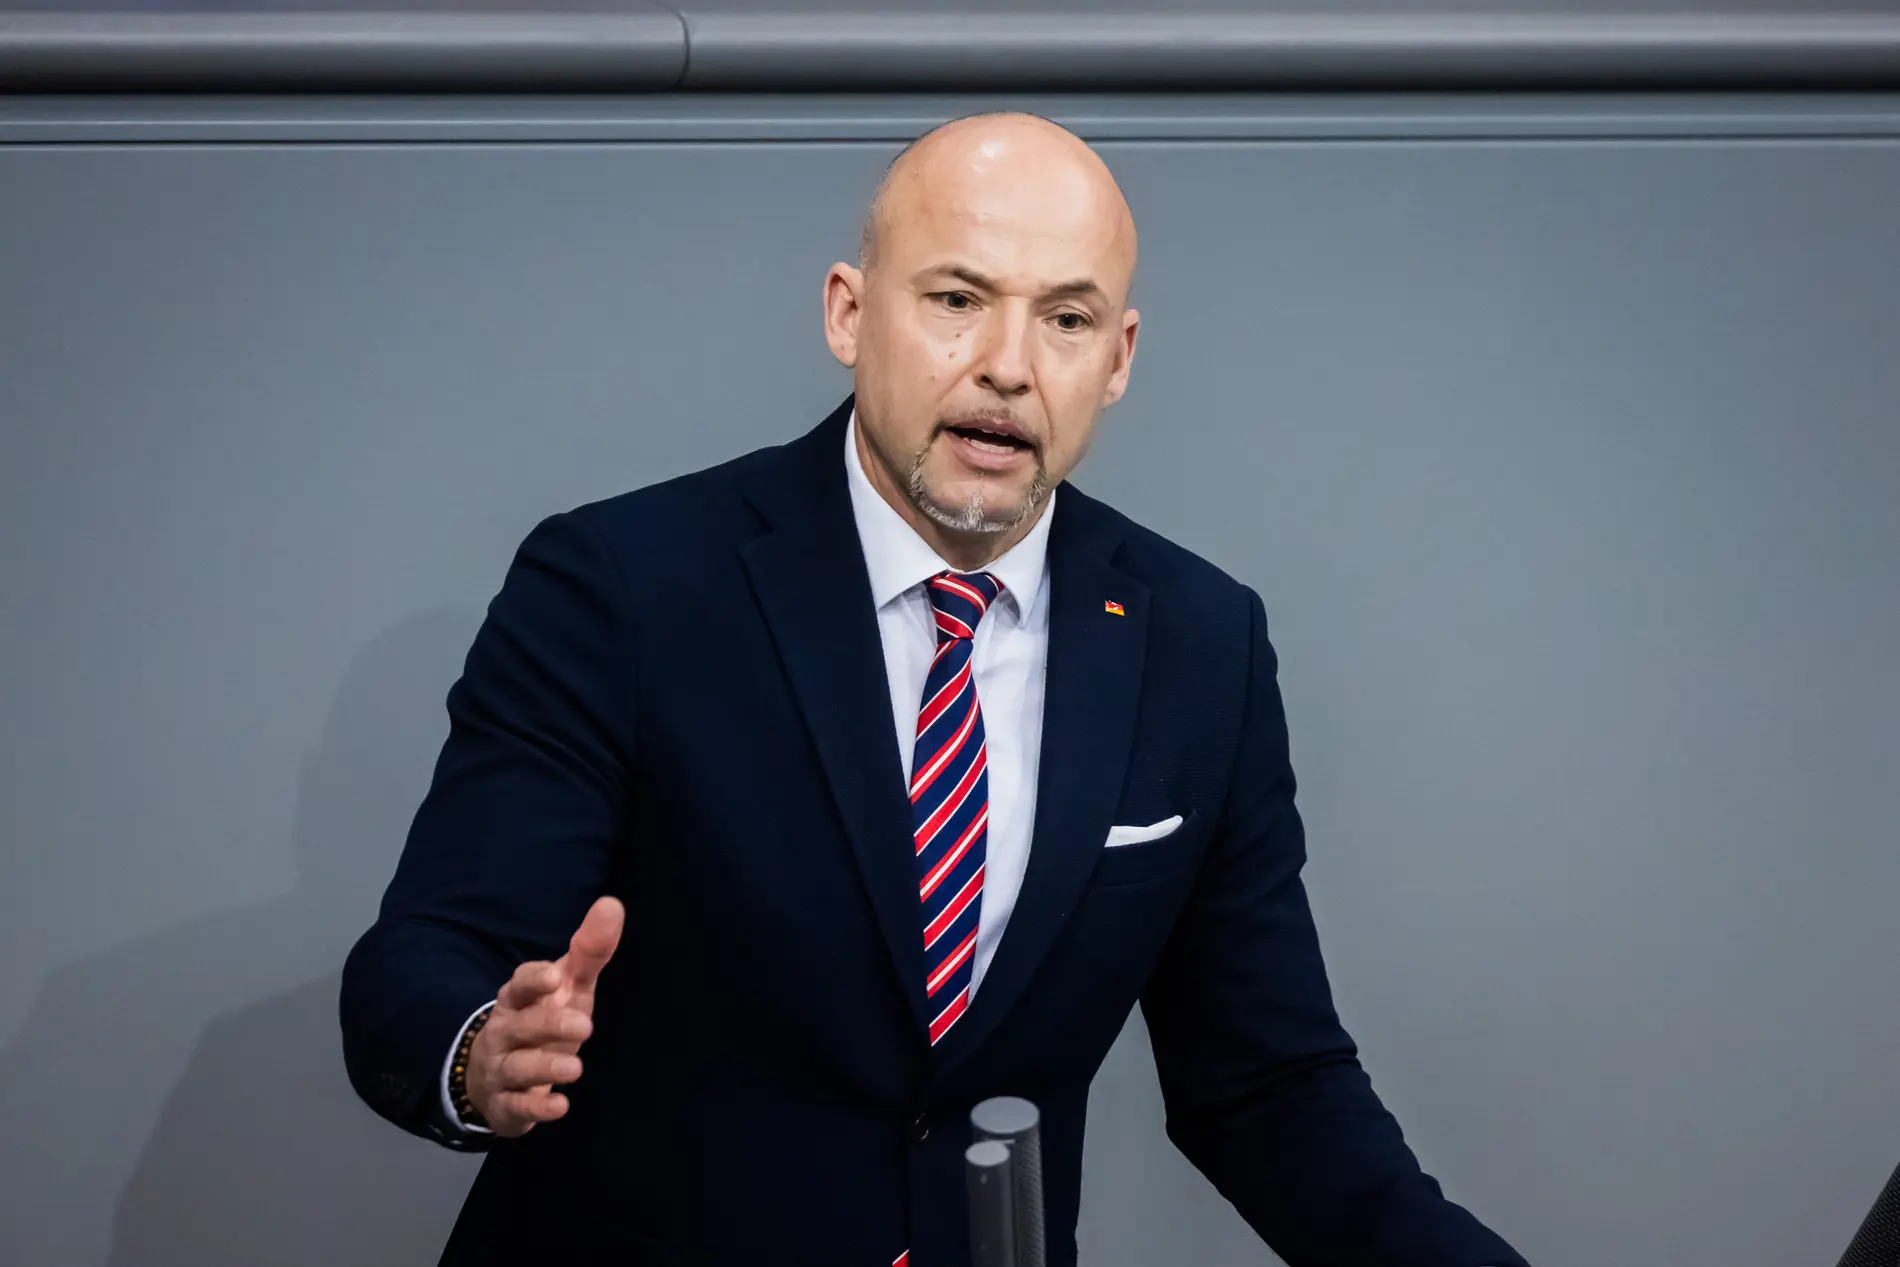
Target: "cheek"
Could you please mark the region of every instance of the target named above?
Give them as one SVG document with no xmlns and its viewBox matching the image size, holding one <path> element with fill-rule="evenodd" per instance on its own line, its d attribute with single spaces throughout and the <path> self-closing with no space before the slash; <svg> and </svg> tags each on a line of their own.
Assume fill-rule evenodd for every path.
<svg viewBox="0 0 1900 1267">
<path fill-rule="evenodd" d="M 1087 373 L 1044 380 L 1044 403 L 1050 423 L 1050 442 L 1045 453 L 1045 466 L 1053 480 L 1066 477 L 1080 459 L 1097 423 L 1109 373 L 1096 366 Z"/>
<path fill-rule="evenodd" d="M 958 378 L 967 370 L 970 362 L 969 343 L 965 331 L 958 330 L 933 343 L 931 350 L 936 378 L 952 380 Z"/>
<path fill-rule="evenodd" d="M 1060 401 L 1064 403 L 1098 394 L 1112 372 L 1113 350 L 1098 340 L 1082 341 L 1052 336 L 1037 348 L 1036 372 L 1052 402 Z"/>
<path fill-rule="evenodd" d="M 937 334 L 921 329 L 910 329 L 892 343 L 889 350 L 893 364 L 908 379 L 937 388 L 955 380 L 968 367 L 968 341 L 962 332 Z"/>
</svg>

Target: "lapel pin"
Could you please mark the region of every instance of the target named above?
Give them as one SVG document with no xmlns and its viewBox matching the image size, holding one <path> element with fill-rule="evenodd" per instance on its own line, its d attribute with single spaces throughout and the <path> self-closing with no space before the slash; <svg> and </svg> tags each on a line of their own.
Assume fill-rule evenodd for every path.
<svg viewBox="0 0 1900 1267">
<path fill-rule="evenodd" d="M 1125 609 L 1121 603 L 1111 600 L 1105 600 L 1104 609 L 1106 613 L 1121 616 L 1125 615 Z"/>
</svg>

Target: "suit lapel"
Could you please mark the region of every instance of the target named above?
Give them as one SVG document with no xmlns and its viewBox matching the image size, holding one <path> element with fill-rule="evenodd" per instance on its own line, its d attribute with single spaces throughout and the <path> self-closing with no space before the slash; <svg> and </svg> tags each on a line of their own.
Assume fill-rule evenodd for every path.
<svg viewBox="0 0 1900 1267">
<path fill-rule="evenodd" d="M 946 1067 L 975 1050 L 1017 1001 L 1078 903 L 1114 818 L 1133 742 L 1145 653 L 1149 589 L 1112 565 L 1111 558 L 1120 538 L 1106 509 L 1066 484 L 1057 499 L 1049 546 L 1051 612 L 1043 726 L 1033 836 L 1023 884 L 998 949 L 966 1015 L 943 1040 L 940 1060 Z M 1121 605 L 1122 615 L 1105 609 L 1108 602 Z"/>
<path fill-rule="evenodd" d="M 820 757 L 879 924 L 920 1031 L 927 1031 L 925 977 L 909 804 L 890 711 L 888 680 L 868 578 L 844 474 L 844 436 L 852 402 L 849 398 L 823 425 L 785 448 L 792 468 L 776 467 L 748 493 L 748 500 L 771 520 L 774 530 L 741 548 L 741 556 Z"/>
</svg>

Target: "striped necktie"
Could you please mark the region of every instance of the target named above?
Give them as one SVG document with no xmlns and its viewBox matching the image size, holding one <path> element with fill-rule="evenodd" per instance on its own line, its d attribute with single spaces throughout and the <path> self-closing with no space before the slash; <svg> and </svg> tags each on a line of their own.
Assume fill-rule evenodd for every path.
<svg viewBox="0 0 1900 1267">
<path fill-rule="evenodd" d="M 987 755 L 985 732 L 972 669 L 972 643 L 977 625 L 1004 586 L 988 573 L 959 574 L 946 571 L 929 580 L 927 590 L 935 616 L 938 646 L 921 697 L 910 785 L 930 1013 L 929 1039 L 933 1046 L 950 1030 L 968 1007 L 984 877 L 988 814 Z"/>
</svg>

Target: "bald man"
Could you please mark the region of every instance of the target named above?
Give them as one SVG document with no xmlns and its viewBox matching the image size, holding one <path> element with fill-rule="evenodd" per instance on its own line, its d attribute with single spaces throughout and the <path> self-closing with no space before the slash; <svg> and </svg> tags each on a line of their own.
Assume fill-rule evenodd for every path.
<svg viewBox="0 0 1900 1267">
<path fill-rule="evenodd" d="M 1089 1083 L 1137 1001 L 1147 1018 L 1174 1141 L 1292 1267 L 1523 1267 L 1519 1257 L 1426 1177 L 1373 1090 L 1335 1013 L 1300 876 L 1305 852 L 1263 603 L 1252 591 L 1065 482 L 1128 380 L 1140 319 L 1127 302 L 1138 247 L 1132 215 L 1103 161 L 1069 132 L 1033 116 L 983 114 L 929 132 L 892 164 L 867 216 L 858 266 L 834 264 L 823 281 L 824 334 L 855 392 L 804 436 L 705 471 L 546 519 L 523 542 L 448 698 L 450 732 L 377 920 L 350 953 L 340 999 L 347 1067 L 360 1096 L 395 1124 L 454 1149 L 488 1152 L 441 1261 L 448 1264 L 691 1264 L 695 1267 L 967 1267 L 964 1162 L 971 1106 L 994 1095 L 1026 1096 L 1041 1108 L 1048 1262 L 1072 1266 Z"/>
</svg>

